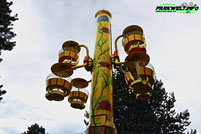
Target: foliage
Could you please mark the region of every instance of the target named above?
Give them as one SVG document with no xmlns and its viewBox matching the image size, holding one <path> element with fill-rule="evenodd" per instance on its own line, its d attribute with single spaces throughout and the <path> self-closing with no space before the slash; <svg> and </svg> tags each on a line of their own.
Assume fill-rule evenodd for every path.
<svg viewBox="0 0 201 134">
<path fill-rule="evenodd" d="M 1 51 L 4 50 L 10 50 L 8 51 L 12 50 L 16 43 L 16 42 L 10 40 L 16 36 L 16 34 L 12 31 L 13 27 L 12 29 L 13 23 L 11 23 L 15 21 L 19 18 L 17 18 L 17 14 L 13 15 L 13 16 L 11 15 L 12 11 L 10 8 L 10 6 L 14 3 L 10 2 L 7 2 L 7 0 L 0 0 L 0 54 L 1 56 Z M 2 86 L 1 84 L 0 86 L 0 96 L 6 93 L 6 91 L 5 90 L 1 90 Z M 0 59 L 0 63 L 2 61 L 1 57 Z M 0 102 L 2 99 L 2 97 L 0 97 Z"/>
<path fill-rule="evenodd" d="M 87 119 L 84 119 L 84 123 L 87 127 L 89 124 L 89 118 L 90 114 L 89 116 L 89 111 L 85 110 L 85 112 L 84 117 Z"/>
<path fill-rule="evenodd" d="M 3 98 L 1 96 L 7 92 L 5 90 L 1 90 L 1 89 L 3 86 L 4 85 L 0 85 L 0 103 Z"/>
<path fill-rule="evenodd" d="M 113 71 L 113 80 L 114 114 L 114 120 L 119 134 L 148 134 L 183 134 L 187 127 L 190 123 L 189 118 L 190 115 L 187 109 L 184 112 L 176 113 L 174 108 L 175 98 L 174 93 L 168 93 L 166 92 L 162 82 L 157 80 L 155 81 L 153 93 L 152 97 L 147 101 L 142 101 L 136 100 L 135 96 L 130 91 L 124 79 L 124 75 L 117 70 Z M 196 130 L 194 130 L 191 134 L 196 134 Z"/>
<path fill-rule="evenodd" d="M 0 3 L 0 53 L 1 55 L 1 50 L 12 50 L 16 43 L 16 42 L 10 40 L 16 36 L 16 34 L 12 31 L 13 27 L 12 29 L 13 24 L 12 22 L 18 19 L 16 14 L 12 16 L 11 14 L 12 10 L 11 11 L 10 6 L 14 3 L 12 2 L 7 2 L 7 0 L 1 0 Z"/>
<path fill-rule="evenodd" d="M 196 134 L 198 132 L 196 130 L 192 130 L 191 128 L 191 132 L 187 132 L 187 134 Z"/>
<path fill-rule="evenodd" d="M 35 124 L 30 126 L 30 128 L 29 126 L 27 131 L 22 133 L 23 134 L 45 134 L 45 128 L 43 128 L 43 127 L 38 125 L 36 122 Z"/>
</svg>

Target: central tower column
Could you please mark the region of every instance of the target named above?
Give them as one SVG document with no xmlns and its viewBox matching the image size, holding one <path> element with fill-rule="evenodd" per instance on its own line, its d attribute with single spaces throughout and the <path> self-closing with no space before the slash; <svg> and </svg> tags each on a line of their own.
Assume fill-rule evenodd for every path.
<svg viewBox="0 0 201 134">
<path fill-rule="evenodd" d="M 95 17 L 97 22 L 97 27 L 96 40 L 94 56 L 93 63 L 93 73 L 92 84 L 91 89 L 92 87 L 90 102 L 90 122 L 89 127 L 87 130 L 87 134 L 117 134 L 117 131 L 114 124 L 113 113 L 113 101 L 112 80 L 112 73 L 111 52 L 111 37 L 110 26 L 111 14 L 109 11 L 105 10 L 101 10 L 96 13 Z"/>
</svg>

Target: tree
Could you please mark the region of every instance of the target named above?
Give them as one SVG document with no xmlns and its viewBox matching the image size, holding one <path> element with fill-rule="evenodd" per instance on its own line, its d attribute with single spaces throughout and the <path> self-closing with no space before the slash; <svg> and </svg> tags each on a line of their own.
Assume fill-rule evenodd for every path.
<svg viewBox="0 0 201 134">
<path fill-rule="evenodd" d="M 157 80 L 155 81 L 153 93 L 152 97 L 147 101 L 143 101 L 137 100 L 133 94 L 130 91 L 124 79 L 124 75 L 119 72 L 119 70 L 115 70 L 113 73 L 113 86 L 114 108 L 114 121 L 117 128 L 119 134 L 176 134 L 183 134 L 186 129 L 190 124 L 189 117 L 190 115 L 187 109 L 184 112 L 176 113 L 174 108 L 175 98 L 174 93 L 168 93 L 166 92 L 162 82 Z M 190 134 L 196 134 L 196 130 L 190 132 Z"/>
<path fill-rule="evenodd" d="M 192 130 L 191 128 L 191 132 L 187 132 L 187 134 L 196 134 L 198 132 L 196 130 Z"/>
<path fill-rule="evenodd" d="M 12 10 L 11 11 L 10 6 L 14 3 L 12 2 L 7 2 L 7 0 L 1 0 L 0 3 L 0 56 L 1 54 L 1 50 L 12 50 L 16 43 L 16 42 L 10 40 L 16 36 L 16 34 L 12 31 L 13 27 L 12 28 L 13 24 L 12 22 L 16 21 L 18 18 L 17 19 L 17 14 L 16 14 L 12 16 L 11 14 Z"/>
<path fill-rule="evenodd" d="M 1 96 L 7 92 L 5 90 L 1 90 L 1 89 L 3 86 L 4 85 L 0 85 L 0 103 L 3 98 Z"/>
<path fill-rule="evenodd" d="M 1 56 L 1 51 L 4 50 L 4 51 L 7 50 L 11 51 L 15 45 L 17 43 L 13 41 L 10 41 L 17 35 L 12 31 L 13 27 L 12 28 L 13 24 L 12 22 L 16 21 L 18 18 L 17 19 L 17 14 L 13 15 L 13 16 L 11 15 L 12 11 L 10 8 L 10 6 L 14 3 L 10 2 L 7 2 L 7 0 L 0 0 L 0 54 Z M 6 91 L 5 90 L 1 90 L 2 86 L 1 84 L 0 86 L 0 96 L 6 93 Z M 1 57 L 0 59 L 0 63 L 2 61 Z M 0 102 L 2 99 L 2 97 L 0 97 Z"/>
<path fill-rule="evenodd" d="M 85 112 L 84 117 L 87 119 L 84 119 L 84 123 L 87 127 L 89 124 L 89 118 L 90 114 L 89 116 L 89 111 L 85 110 Z"/>
<path fill-rule="evenodd" d="M 89 111 L 85 110 L 84 117 L 85 117 L 84 122 L 84 123 L 86 126 L 87 128 L 89 124 L 89 118 L 90 114 L 89 116 Z M 85 131 L 83 132 L 77 134 L 85 134 L 87 132 Z"/>
<path fill-rule="evenodd" d="M 30 127 L 29 126 L 27 132 L 23 132 L 22 134 L 47 134 L 45 132 L 45 128 L 43 128 L 43 127 L 38 125 L 36 122 L 33 126 L 32 124 Z"/>
</svg>

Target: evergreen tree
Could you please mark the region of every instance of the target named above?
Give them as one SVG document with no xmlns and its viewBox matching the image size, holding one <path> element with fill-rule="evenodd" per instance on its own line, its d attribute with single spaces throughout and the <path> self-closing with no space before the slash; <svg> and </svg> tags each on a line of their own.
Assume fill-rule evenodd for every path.
<svg viewBox="0 0 201 134">
<path fill-rule="evenodd" d="M 16 42 L 10 40 L 16 36 L 16 34 L 12 31 L 13 27 L 12 28 L 13 24 L 12 22 L 18 19 L 17 16 L 17 14 L 13 15 L 13 16 L 11 15 L 12 11 L 10 8 L 10 6 L 14 3 L 12 2 L 7 2 L 7 0 L 1 0 L 0 3 L 0 53 L 1 55 L 1 50 L 12 50 L 16 43 Z"/>
<path fill-rule="evenodd" d="M 30 128 L 29 126 L 27 131 L 22 133 L 23 134 L 46 134 L 45 131 L 45 127 L 44 129 L 41 125 L 40 127 L 36 122 L 35 124 L 30 126 Z"/>
<path fill-rule="evenodd" d="M 0 103 L 3 98 L 1 96 L 7 92 L 5 90 L 1 90 L 1 89 L 3 86 L 4 85 L 0 85 Z"/>
<path fill-rule="evenodd" d="M 85 115 L 84 113 L 85 120 L 84 118 L 84 123 L 86 126 L 87 128 L 89 124 L 89 115 L 90 117 L 89 111 L 85 110 Z M 77 134 L 85 134 L 87 132 L 85 131 L 83 132 Z"/>
<path fill-rule="evenodd" d="M 90 114 L 89 116 L 89 111 L 85 110 L 85 115 L 84 113 L 85 120 L 84 118 L 84 123 L 87 127 L 89 124 L 89 118 Z"/>
<path fill-rule="evenodd" d="M 196 134 L 198 132 L 196 130 L 192 130 L 191 128 L 191 132 L 187 132 L 187 134 Z"/>
<path fill-rule="evenodd" d="M 147 101 L 143 101 L 137 100 L 135 96 L 130 91 L 124 79 L 124 75 L 117 70 L 113 71 L 113 86 L 114 108 L 114 121 L 118 131 L 118 134 L 183 134 L 187 127 L 190 123 L 189 118 L 190 115 L 187 109 L 184 112 L 176 113 L 174 108 L 175 98 L 174 93 L 167 93 L 163 87 L 163 83 L 161 81 L 155 80 L 154 88 L 152 97 Z M 196 134 L 196 130 L 190 132 L 190 134 Z"/>
<path fill-rule="evenodd" d="M 11 41 L 16 35 L 12 30 L 13 28 L 13 23 L 11 23 L 18 19 L 17 16 L 17 14 L 13 15 L 13 16 L 11 15 L 12 11 L 10 8 L 10 7 L 13 3 L 11 2 L 7 2 L 7 0 L 0 0 L 0 54 L 1 56 L 1 51 L 4 50 L 10 50 L 8 51 L 12 50 L 16 43 L 17 42 Z M 1 84 L 0 86 L 0 96 L 6 93 L 6 91 L 5 90 L 1 90 L 2 86 Z M 0 59 L 0 63 L 2 61 L 1 57 Z M 2 99 L 2 97 L 0 97 L 0 102 Z"/>
</svg>

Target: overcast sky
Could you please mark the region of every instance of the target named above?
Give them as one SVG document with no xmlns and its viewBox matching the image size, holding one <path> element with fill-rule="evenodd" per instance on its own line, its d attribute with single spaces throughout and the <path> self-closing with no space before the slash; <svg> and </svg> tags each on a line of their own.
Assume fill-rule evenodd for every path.
<svg viewBox="0 0 201 134">
<path fill-rule="evenodd" d="M 51 134 L 75 134 L 79 132 L 83 132 L 86 128 L 83 122 L 84 117 L 83 115 L 85 110 L 75 110 L 71 108 L 67 100 L 60 102 L 50 102 L 45 99 L 45 82 L 47 75 L 51 73 L 50 66 L 58 61 L 58 53 L 61 49 L 62 43 L 68 40 L 74 40 L 81 44 L 86 44 L 90 50 L 90 56 L 93 57 L 95 41 L 96 21 L 94 16 L 97 11 L 103 9 L 109 10 L 112 15 L 112 43 L 118 35 L 120 35 L 126 26 L 134 24 L 141 26 L 143 28 L 147 46 L 147 51 L 155 68 L 157 79 L 162 80 L 167 91 L 175 93 L 176 100 L 175 107 L 177 112 L 181 112 L 188 108 L 190 115 L 191 124 L 188 128 L 197 129 L 201 134 L 201 103 L 201 77 L 201 53 L 200 55 L 201 46 L 200 42 L 201 28 L 201 11 L 194 14 L 168 13 L 155 13 L 156 6 L 160 4 L 170 3 L 179 5 L 187 1 L 171 0 L 165 2 L 160 0 L 151 1 L 143 0 L 13 0 L 12 11 L 19 14 L 19 20 L 14 23 L 14 30 L 17 34 L 15 40 L 17 43 L 15 48 L 11 51 L 2 53 L 3 62 L 0 63 L 0 84 L 4 84 L 4 88 L 7 92 L 0 105 L 0 134 L 18 134 L 27 130 L 27 127 L 35 123 L 43 126 Z M 88 80 L 91 79 L 90 74 L 83 69 L 78 69 L 72 77 L 83 77 Z M 80 52 L 80 65 L 83 60 L 85 52 Z M 201 2 L 195 1 L 186 2 L 193 2 L 201 7 Z M 122 62 L 126 55 L 120 52 Z M 119 40 L 119 49 L 123 50 L 121 45 Z M 85 107 L 88 111 L 89 106 Z"/>
</svg>

